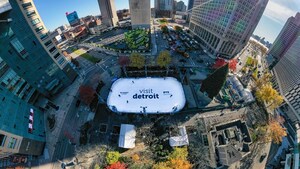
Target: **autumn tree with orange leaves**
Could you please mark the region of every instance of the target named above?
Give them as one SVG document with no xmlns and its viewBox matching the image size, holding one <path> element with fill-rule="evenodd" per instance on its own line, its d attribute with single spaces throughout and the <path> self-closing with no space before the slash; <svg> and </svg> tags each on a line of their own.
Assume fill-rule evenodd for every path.
<svg viewBox="0 0 300 169">
<path fill-rule="evenodd" d="M 127 169 L 126 164 L 122 163 L 118 161 L 119 162 L 116 162 L 106 167 L 105 169 Z"/>
<path fill-rule="evenodd" d="M 286 129 L 282 127 L 278 121 L 273 120 L 269 123 L 268 128 L 267 137 L 268 139 L 273 141 L 276 144 L 278 144 L 282 142 L 282 137 L 287 136 L 287 134 Z"/>
</svg>

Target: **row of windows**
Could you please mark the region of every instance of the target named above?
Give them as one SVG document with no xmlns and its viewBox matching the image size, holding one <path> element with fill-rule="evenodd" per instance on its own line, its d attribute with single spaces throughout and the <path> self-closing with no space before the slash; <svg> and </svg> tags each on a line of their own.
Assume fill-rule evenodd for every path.
<svg viewBox="0 0 300 169">
<path fill-rule="evenodd" d="M 18 139 L 14 138 L 15 137 L 10 137 L 9 141 L 7 145 L 7 148 L 14 149 L 18 146 L 15 145 L 18 145 Z M 4 147 L 5 142 L 7 138 L 7 136 L 3 134 L 0 134 L 0 146 L 3 147 Z"/>
</svg>

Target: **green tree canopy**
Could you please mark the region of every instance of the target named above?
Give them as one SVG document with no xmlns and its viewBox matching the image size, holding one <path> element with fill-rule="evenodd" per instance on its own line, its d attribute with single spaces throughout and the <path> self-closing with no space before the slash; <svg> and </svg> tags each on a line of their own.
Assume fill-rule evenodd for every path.
<svg viewBox="0 0 300 169">
<path fill-rule="evenodd" d="M 130 60 L 130 66 L 139 68 L 139 69 L 143 67 L 145 64 L 145 57 L 141 55 L 138 53 L 132 53 L 129 58 Z"/>
<path fill-rule="evenodd" d="M 226 78 L 228 74 L 229 69 L 229 65 L 227 64 L 223 66 L 216 70 L 209 76 L 204 80 L 203 81 L 201 86 L 200 91 L 204 93 L 205 92 L 206 92 L 209 98 L 213 99 L 213 97 L 217 96 L 219 92 L 223 86 L 226 80 Z"/>
<path fill-rule="evenodd" d="M 161 67 L 169 67 L 167 66 L 171 63 L 172 59 L 170 55 L 170 52 L 165 50 L 166 51 L 161 51 L 158 57 L 157 58 L 157 64 Z"/>
<path fill-rule="evenodd" d="M 120 153 L 116 151 L 111 151 L 107 152 L 106 158 L 106 162 L 110 165 L 117 162 L 118 161 L 120 157 Z"/>
</svg>

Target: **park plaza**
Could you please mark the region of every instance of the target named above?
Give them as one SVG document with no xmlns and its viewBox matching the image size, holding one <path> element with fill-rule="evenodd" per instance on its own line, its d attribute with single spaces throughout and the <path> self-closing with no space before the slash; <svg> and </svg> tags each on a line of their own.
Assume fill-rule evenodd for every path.
<svg viewBox="0 0 300 169">
<path fill-rule="evenodd" d="M 179 112 L 185 105 L 186 101 L 182 85 L 178 80 L 172 77 L 156 78 L 147 77 L 145 78 L 121 78 L 117 80 L 113 83 L 108 96 L 107 103 L 110 110 L 117 113 L 130 113 L 149 114 L 153 114 L 174 113 Z"/>
</svg>

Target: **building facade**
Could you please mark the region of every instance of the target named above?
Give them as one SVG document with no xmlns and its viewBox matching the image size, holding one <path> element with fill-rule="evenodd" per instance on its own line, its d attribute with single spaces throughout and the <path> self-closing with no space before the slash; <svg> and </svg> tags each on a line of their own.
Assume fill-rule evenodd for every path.
<svg viewBox="0 0 300 169">
<path fill-rule="evenodd" d="M 118 25 L 118 17 L 116 11 L 114 0 L 98 0 L 99 5 L 101 13 L 102 19 L 102 23 L 107 26 L 110 27 L 114 27 Z"/>
<path fill-rule="evenodd" d="M 54 44 L 37 11 L 32 0 L 3 0 L 0 4 L 0 97 L 0 158 L 7 157 L 13 154 L 30 155 L 41 155 L 43 151 L 45 143 L 45 125 L 43 113 L 38 109 L 33 106 L 40 94 L 49 97 L 53 96 L 66 87 L 76 78 L 77 74 L 58 48 Z"/>
<path fill-rule="evenodd" d="M 285 53 L 297 38 L 300 32 L 300 13 L 298 12 L 295 17 L 293 16 L 289 18 L 288 19 L 286 22 L 284 26 L 275 40 L 271 48 L 268 53 L 270 55 L 276 60 L 275 62 L 279 61 L 284 55 Z"/>
<path fill-rule="evenodd" d="M 71 27 L 72 27 L 80 25 L 80 20 L 76 11 L 74 11 L 70 13 L 67 12 L 66 15 L 68 21 Z"/>
<path fill-rule="evenodd" d="M 22 78 L 27 84 L 26 89 L 34 88 L 40 93 L 47 97 L 50 97 L 56 94 L 71 83 L 76 78 L 77 74 L 63 55 L 60 50 L 56 47 L 51 38 L 36 9 L 32 0 L 25 0 L 19 1 L 11 0 L 9 3 L 13 9 L 0 14 L 0 20 L 4 20 L 8 18 L 12 21 L 8 23 L 0 22 L 0 43 L 1 49 L 7 49 L 5 50 L 0 50 L 0 54 L 1 58 L 7 67 L 11 68 L 15 74 Z M 2 76 L 6 75 L 10 69 L 4 69 Z M 6 82 L 10 82 L 13 78 L 8 77 Z M 7 83 L 3 82 L 2 86 L 7 87 Z"/>
<path fill-rule="evenodd" d="M 293 117 L 297 116 L 298 122 L 300 119 L 300 65 L 300 37 L 298 36 L 297 38 L 291 46 L 286 52 L 284 56 L 283 56 L 272 70 L 272 72 L 275 78 L 278 85 L 279 90 L 285 101 L 289 107 L 291 111 L 287 115 L 291 118 L 289 119 L 294 119 Z"/>
<path fill-rule="evenodd" d="M 156 17 L 158 18 L 163 17 L 172 18 L 173 16 L 173 14 L 175 10 L 174 5 L 175 1 L 173 0 L 155 0 L 155 9 Z"/>
<path fill-rule="evenodd" d="M 184 3 L 183 1 L 179 1 L 178 3 L 177 1 L 176 7 L 176 11 L 178 11 L 185 12 L 187 7 Z"/>
<path fill-rule="evenodd" d="M 193 8 L 194 0 L 189 0 L 188 3 L 187 10 L 189 10 Z"/>
<path fill-rule="evenodd" d="M 41 155 L 44 149 L 45 143 L 45 129 L 44 118 L 43 113 L 32 105 L 19 98 L 6 88 L 0 85 L 0 101 L 1 99 L 0 108 L 0 146 L 0 159 L 7 157 L 14 154 L 29 155 Z"/>
<path fill-rule="evenodd" d="M 129 4 L 131 16 L 131 24 L 133 29 L 136 28 L 150 28 L 151 9 L 150 6 L 150 0 L 146 0 L 142 1 L 138 0 L 129 0 Z"/>
<path fill-rule="evenodd" d="M 222 57 L 228 59 L 232 58 L 244 48 L 257 25 L 266 7 L 268 0 L 216 0 L 212 1 L 202 0 L 195 0 L 191 18 L 189 28 L 193 36 L 194 36 L 201 41 L 201 45 L 214 57 Z"/>
</svg>

